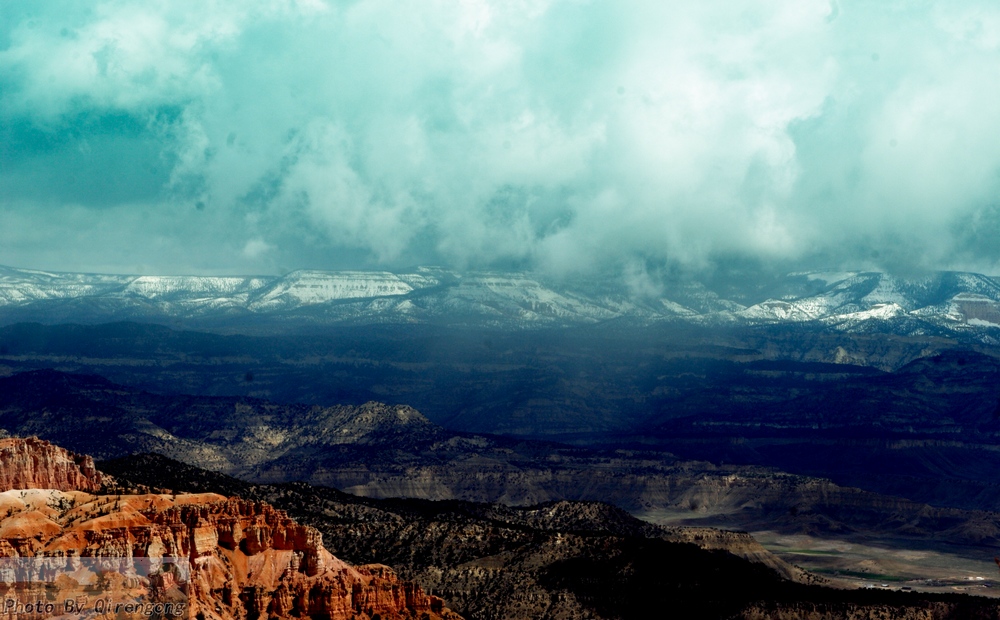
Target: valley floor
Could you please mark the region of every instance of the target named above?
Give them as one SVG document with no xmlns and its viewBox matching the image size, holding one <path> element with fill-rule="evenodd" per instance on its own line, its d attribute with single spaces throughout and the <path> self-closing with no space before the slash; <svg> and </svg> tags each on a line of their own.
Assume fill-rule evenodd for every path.
<svg viewBox="0 0 1000 620">
<path fill-rule="evenodd" d="M 827 534 L 789 533 L 765 529 L 757 529 L 749 532 L 763 547 L 786 562 L 827 579 L 829 586 L 851 589 L 866 588 L 939 593 L 965 593 L 1000 599 L 1000 571 L 993 559 L 1000 551 L 997 547 L 989 545 L 963 545 L 853 532 L 840 537 Z M 732 527 L 732 523 L 718 514 L 693 515 L 690 511 L 656 510 L 634 515 L 645 521 L 664 526 L 689 526 Z"/>
</svg>

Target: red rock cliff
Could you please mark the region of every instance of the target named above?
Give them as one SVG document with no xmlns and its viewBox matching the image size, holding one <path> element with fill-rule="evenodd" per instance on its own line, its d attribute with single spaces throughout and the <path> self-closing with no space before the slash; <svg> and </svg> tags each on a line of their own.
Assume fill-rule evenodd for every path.
<svg viewBox="0 0 1000 620">
<path fill-rule="evenodd" d="M 401 581 L 390 568 L 379 565 L 351 567 L 325 550 L 319 531 L 301 525 L 270 505 L 211 494 L 97 496 L 82 492 L 47 490 L 13 490 L 0 493 L 0 544 L 0 557 L 185 557 L 191 564 L 191 577 L 187 586 L 189 618 L 232 620 L 250 618 L 321 618 L 333 620 L 366 619 L 377 615 L 383 619 L 424 618 L 431 620 L 459 618 L 437 598 L 426 594 L 413 584 Z"/>
<path fill-rule="evenodd" d="M 93 495 L 102 480 L 89 457 L 78 456 L 38 439 L 0 439 L 0 558 L 52 558 L 97 557 L 102 558 L 185 557 L 191 566 L 190 577 L 183 586 L 187 619 L 232 620 L 275 618 L 300 618 L 342 620 L 461 619 L 443 606 L 443 600 L 426 594 L 413 584 L 401 581 L 390 568 L 380 565 L 351 567 L 325 550 L 320 531 L 299 524 L 268 504 L 208 494 Z M 148 588 L 161 588 L 174 577 L 150 577 Z"/>
<path fill-rule="evenodd" d="M 0 491 L 15 489 L 46 489 L 96 491 L 101 487 L 101 474 L 96 469 L 90 456 L 78 455 L 35 437 L 29 438 L 10 438 L 0 439 Z"/>
</svg>

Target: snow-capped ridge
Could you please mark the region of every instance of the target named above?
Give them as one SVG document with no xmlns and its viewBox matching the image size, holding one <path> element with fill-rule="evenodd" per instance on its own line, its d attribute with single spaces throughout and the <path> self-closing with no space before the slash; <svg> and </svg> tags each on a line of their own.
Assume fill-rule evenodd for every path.
<svg viewBox="0 0 1000 620">
<path fill-rule="evenodd" d="M 353 271 L 331 272 L 300 270 L 274 280 L 249 302 L 248 308 L 254 311 L 264 311 L 302 305 L 313 305 L 345 300 L 398 296 L 405 295 L 415 290 L 414 286 L 399 276 L 389 272 L 373 272 Z M 419 279 L 410 278 L 411 282 Z"/>
<path fill-rule="evenodd" d="M 973 333 L 1000 325 L 1000 280 L 976 273 L 945 272 L 909 279 L 878 272 L 809 272 L 790 274 L 763 293 L 749 293 L 729 287 L 722 293 L 695 281 L 666 287 L 655 296 L 633 296 L 623 282 L 556 282 L 528 272 L 456 272 L 441 268 L 418 268 L 406 272 L 297 270 L 281 276 L 152 276 L 60 273 L 0 267 L 0 323 L 29 320 L 101 322 L 111 320 L 191 321 L 192 325 L 221 326 L 230 321 L 269 321 L 284 324 L 432 323 L 521 329 L 531 327 L 585 325 L 624 319 L 633 324 L 685 321 L 701 325 L 762 325 L 809 324 L 836 330 L 900 330 L 904 333 L 935 332 Z"/>
</svg>

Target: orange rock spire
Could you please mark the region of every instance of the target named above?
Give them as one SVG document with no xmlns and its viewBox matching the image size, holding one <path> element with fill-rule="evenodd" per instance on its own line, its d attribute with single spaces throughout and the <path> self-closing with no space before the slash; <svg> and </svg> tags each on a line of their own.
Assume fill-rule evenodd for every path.
<svg viewBox="0 0 1000 620">
<path fill-rule="evenodd" d="M 413 584 L 400 580 L 390 568 L 380 565 L 351 567 L 325 550 L 320 531 L 300 524 L 268 504 L 210 494 L 95 495 L 102 477 L 89 457 L 78 456 L 36 438 L 0 440 L 0 465 L 3 490 L 0 494 L 0 558 L 182 558 L 190 567 L 190 577 L 186 583 L 187 617 L 214 620 L 242 620 L 248 618 L 322 618 L 331 620 L 364 619 L 458 619 L 440 599 L 426 594 Z M 150 576 L 149 588 L 163 587 Z"/>
</svg>

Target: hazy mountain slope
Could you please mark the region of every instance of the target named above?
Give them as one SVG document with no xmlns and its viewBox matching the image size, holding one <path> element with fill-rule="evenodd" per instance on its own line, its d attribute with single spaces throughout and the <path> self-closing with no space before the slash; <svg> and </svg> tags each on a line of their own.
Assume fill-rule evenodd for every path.
<svg viewBox="0 0 1000 620">
<path fill-rule="evenodd" d="M 667 450 L 687 459 L 769 466 L 935 505 L 982 509 L 1000 508 L 997 404 L 1000 400 L 1000 374 L 994 357 L 948 348 L 955 345 L 924 338 L 818 334 L 804 328 L 784 328 L 783 333 L 678 331 L 662 327 L 615 329 L 610 325 L 513 333 L 427 326 L 338 328 L 310 337 L 223 336 L 134 324 L 46 327 L 35 324 L 0 328 L 0 374 L 36 367 L 105 373 L 122 382 L 165 393 L 187 392 L 262 397 L 272 403 L 359 404 L 374 400 L 413 404 L 433 422 L 467 432 L 496 432 L 616 448 Z M 292 451 L 264 443 L 254 435 L 285 424 L 279 416 L 256 431 L 237 424 L 238 433 L 204 442 L 154 421 L 155 433 L 131 427 L 137 420 L 90 416 L 114 436 L 128 430 L 140 447 L 197 453 L 204 465 L 224 469 L 232 459 L 251 462 L 261 453 L 270 461 L 249 475 L 279 477 L 309 468 L 311 448 L 301 430 L 276 434 Z M 340 447 L 317 458 L 332 459 L 335 474 L 309 470 L 325 483 L 364 488 L 370 476 L 366 459 L 363 451 Z M 400 469 L 379 491 L 450 497 L 418 477 L 407 480 Z M 409 463 L 411 467 L 435 466 L 459 453 L 444 441 Z M 564 496 L 526 480 L 518 492 L 530 502 Z M 895 373 L 828 361 L 840 357 L 893 364 Z M 108 444 L 99 436 L 79 449 L 103 454 Z M 45 422 L 25 418 L 24 432 L 36 432 Z M 500 459 L 516 470 L 521 456 Z M 474 476 L 462 484 L 487 484 Z"/>
<path fill-rule="evenodd" d="M 893 373 L 857 373 L 821 379 L 829 369 L 790 364 L 750 363 L 732 373 L 717 376 L 687 391 L 664 398 L 641 434 L 622 441 L 661 446 L 686 458 L 764 464 L 795 472 L 832 478 L 838 483 L 941 505 L 995 509 L 1000 508 L 1000 489 L 994 476 L 1000 461 L 1000 367 L 994 357 L 955 351 L 914 361 Z"/>
<path fill-rule="evenodd" d="M 717 522 L 740 528 L 763 524 L 793 532 L 867 532 L 907 524 L 901 535 L 921 540 L 975 545 L 1000 544 L 1000 528 L 990 513 L 942 508 L 838 486 L 828 481 L 788 474 L 766 468 L 679 461 L 662 452 L 626 450 L 597 452 L 563 445 L 450 432 L 432 424 L 412 409 L 372 403 L 361 407 L 282 405 L 255 399 L 155 395 L 117 386 L 99 378 L 41 371 L 0 379 L 0 428 L 17 435 L 36 434 L 80 452 L 90 450 L 104 459 L 153 450 L 197 466 L 260 481 L 304 480 L 367 496 L 473 500 L 523 505 L 562 499 L 604 500 L 636 513 L 676 513 L 680 518 L 710 516 Z"/>
<path fill-rule="evenodd" d="M 337 327 L 272 337 L 227 336 L 130 323 L 88 326 L 21 324 L 0 328 L 0 375 L 21 369 L 50 368 L 101 375 L 157 392 L 255 396 L 281 402 L 361 404 L 370 400 L 411 404 L 438 424 L 461 430 L 532 436 L 618 432 L 642 423 L 671 395 L 722 376 L 739 375 L 744 362 L 776 360 L 829 363 L 816 379 L 865 371 L 857 365 L 893 370 L 914 359 L 957 346 L 945 339 L 817 332 L 805 326 L 775 326 L 712 328 L 672 324 L 638 327 L 613 322 L 591 326 L 510 332 L 422 325 Z"/>
</svg>

